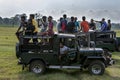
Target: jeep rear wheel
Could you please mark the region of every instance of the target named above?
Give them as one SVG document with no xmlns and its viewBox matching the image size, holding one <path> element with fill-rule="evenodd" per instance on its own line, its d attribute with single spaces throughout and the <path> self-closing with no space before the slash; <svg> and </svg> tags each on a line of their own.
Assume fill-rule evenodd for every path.
<svg viewBox="0 0 120 80">
<path fill-rule="evenodd" d="M 99 61 L 95 61 L 93 62 L 89 65 L 88 69 L 90 73 L 96 75 L 100 75 L 104 74 L 105 68 L 105 66 L 103 62 Z"/>
<path fill-rule="evenodd" d="M 38 60 L 34 60 L 36 61 L 33 61 L 30 63 L 29 70 L 34 73 L 39 74 L 43 74 L 45 71 L 45 65 L 42 61 Z"/>
</svg>

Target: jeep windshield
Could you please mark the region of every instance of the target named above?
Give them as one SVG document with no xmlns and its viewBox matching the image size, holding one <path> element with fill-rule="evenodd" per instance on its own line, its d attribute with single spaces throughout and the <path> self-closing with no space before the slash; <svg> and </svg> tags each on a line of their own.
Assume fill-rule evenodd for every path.
<svg viewBox="0 0 120 80">
<path fill-rule="evenodd" d="M 76 38 L 78 43 L 78 45 L 81 49 L 82 47 L 89 48 L 90 46 L 90 33 L 83 33 L 81 32 L 76 34 Z"/>
</svg>

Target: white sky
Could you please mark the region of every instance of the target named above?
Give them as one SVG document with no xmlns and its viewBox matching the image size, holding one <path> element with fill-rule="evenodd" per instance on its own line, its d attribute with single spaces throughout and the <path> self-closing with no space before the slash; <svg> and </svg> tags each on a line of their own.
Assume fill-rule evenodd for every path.
<svg viewBox="0 0 120 80">
<path fill-rule="evenodd" d="M 115 22 L 120 22 L 120 0 L 0 0 L 0 16 L 5 17 L 11 17 L 15 15 L 16 14 L 28 13 L 26 14 L 41 12 L 43 14 L 48 16 L 51 15 L 56 19 L 57 19 L 65 13 L 69 15 L 67 16 L 76 16 L 80 18 L 83 16 L 85 16 L 89 19 L 91 18 L 100 19 L 104 17 L 107 19 L 110 19 L 114 21 Z"/>
</svg>

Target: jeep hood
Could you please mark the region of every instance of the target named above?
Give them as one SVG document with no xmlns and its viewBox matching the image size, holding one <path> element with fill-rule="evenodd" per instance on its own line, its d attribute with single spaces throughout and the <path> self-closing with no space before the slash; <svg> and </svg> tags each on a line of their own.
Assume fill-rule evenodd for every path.
<svg viewBox="0 0 120 80">
<path fill-rule="evenodd" d="M 80 54 L 84 54 L 88 55 L 86 54 L 91 55 L 95 55 L 99 54 L 100 55 L 104 53 L 103 49 L 99 48 L 81 48 L 79 49 L 80 53 Z"/>
</svg>

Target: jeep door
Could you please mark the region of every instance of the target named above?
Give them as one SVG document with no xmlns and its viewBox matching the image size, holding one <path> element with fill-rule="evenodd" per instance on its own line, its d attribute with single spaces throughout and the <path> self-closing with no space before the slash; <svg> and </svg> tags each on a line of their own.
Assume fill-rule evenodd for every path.
<svg viewBox="0 0 120 80">
<path fill-rule="evenodd" d="M 47 61 L 49 65 L 58 65 L 59 63 L 59 53 L 58 55 L 59 51 L 59 45 L 57 37 L 53 37 L 55 38 L 50 39 L 50 43 L 47 47 L 48 52 L 47 50 L 46 55 L 46 61 Z"/>
</svg>

